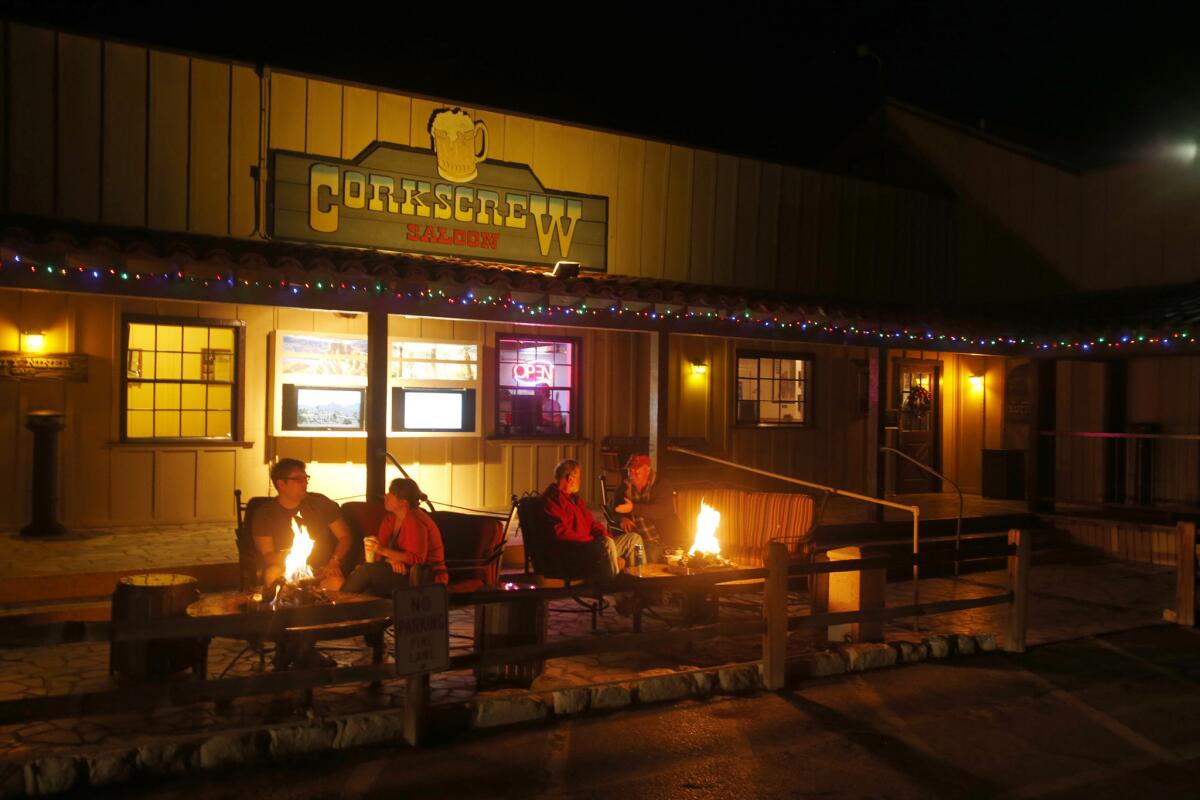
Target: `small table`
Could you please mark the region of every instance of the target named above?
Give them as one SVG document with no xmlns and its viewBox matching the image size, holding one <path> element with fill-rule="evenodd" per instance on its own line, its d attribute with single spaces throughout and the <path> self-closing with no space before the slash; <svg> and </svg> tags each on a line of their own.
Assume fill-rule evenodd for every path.
<svg viewBox="0 0 1200 800">
<path fill-rule="evenodd" d="M 671 572 L 667 564 L 655 563 L 643 565 L 640 576 L 629 567 L 618 576 L 616 584 L 619 589 L 632 592 L 635 600 L 633 619 L 633 632 L 641 632 L 643 610 L 649 605 L 647 596 L 666 590 L 680 591 L 684 598 L 684 618 L 689 625 L 698 622 L 716 622 L 718 604 L 713 596 L 716 585 L 745 580 L 741 574 L 757 568 L 738 565 L 712 569 L 692 574 L 679 574 Z"/>
<path fill-rule="evenodd" d="M 383 633 L 391 623 L 389 616 L 286 628 L 275 643 L 277 656 L 275 667 L 281 669 L 278 657 L 280 646 L 286 636 L 289 645 L 302 646 L 325 640 L 345 638 L 362 635 L 373 649 L 373 664 L 380 664 L 383 659 Z M 186 610 L 188 616 L 193 618 L 225 616 L 247 613 L 250 601 L 250 593 L 234 591 L 208 595 L 188 606 Z M 331 603 L 335 605 L 377 601 L 382 599 L 372 595 L 333 591 L 324 591 Z M 206 672 L 209 638 L 204 638 L 192 670 L 199 679 L 204 679 Z"/>
</svg>

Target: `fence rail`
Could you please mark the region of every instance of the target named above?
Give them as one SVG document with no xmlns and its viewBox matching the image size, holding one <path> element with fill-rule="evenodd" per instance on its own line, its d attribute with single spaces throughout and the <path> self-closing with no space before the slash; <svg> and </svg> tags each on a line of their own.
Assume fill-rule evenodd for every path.
<svg viewBox="0 0 1200 800">
<path fill-rule="evenodd" d="M 955 553 L 914 555 L 897 558 L 875 557 L 824 563 L 792 563 L 786 544 L 776 541 L 769 543 L 765 568 L 712 575 L 711 588 L 734 583 L 739 591 L 763 591 L 763 619 L 748 619 L 660 631 L 561 640 L 453 655 L 448 669 L 463 670 L 508 663 L 636 650 L 652 641 L 657 645 L 761 634 L 764 686 L 774 690 L 784 686 L 788 631 L 846 623 L 882 621 L 1005 604 L 1011 605 L 1006 648 L 1023 652 L 1025 640 L 1025 606 L 1029 565 L 1030 535 L 1014 530 L 1001 547 L 970 545 Z M 1009 559 L 1009 591 L 977 598 L 852 611 L 788 616 L 788 582 L 814 575 L 880 569 L 897 566 L 1000 557 Z M 311 689 L 342 684 L 379 681 L 396 677 L 392 664 L 267 673 L 240 677 L 170 682 L 104 691 L 0 701 L 0 724 L 62 717 L 153 709 L 207 700 L 226 701 L 249 695 Z M 38 625 L 16 630 L 0 630 L 0 648 L 51 646 L 83 642 L 121 642 L 220 636 L 235 638 L 279 636 L 285 628 L 393 616 L 393 601 L 381 601 L 311 607 L 193 619 L 173 619 L 119 622 L 69 622 Z M 406 725 L 409 741 L 419 741 L 423 710 L 428 701 L 428 675 L 410 676 Z M 601 590 L 596 586 L 523 590 L 520 597 L 547 601 Z M 511 601 L 515 595 L 507 591 L 479 591 L 463 597 L 458 604 Z M 667 588 L 673 578 L 654 579 L 655 588 Z M 688 576 L 694 586 L 697 576 Z"/>
</svg>

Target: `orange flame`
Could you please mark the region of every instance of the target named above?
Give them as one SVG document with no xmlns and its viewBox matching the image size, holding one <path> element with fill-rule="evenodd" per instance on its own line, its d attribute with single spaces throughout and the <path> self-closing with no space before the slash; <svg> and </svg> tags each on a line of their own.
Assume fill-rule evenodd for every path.
<svg viewBox="0 0 1200 800">
<path fill-rule="evenodd" d="M 700 510 L 697 516 L 695 539 L 688 555 L 696 555 L 700 553 L 711 555 L 720 555 L 720 546 L 716 533 L 720 523 L 721 516 L 720 512 L 702 500 Z"/>
<path fill-rule="evenodd" d="M 312 577 L 312 572 L 307 562 L 313 548 L 314 544 L 305 527 L 300 525 L 294 517 L 291 524 L 294 535 L 292 546 L 285 560 L 284 578 L 291 583 L 297 583 L 304 578 Z"/>
</svg>

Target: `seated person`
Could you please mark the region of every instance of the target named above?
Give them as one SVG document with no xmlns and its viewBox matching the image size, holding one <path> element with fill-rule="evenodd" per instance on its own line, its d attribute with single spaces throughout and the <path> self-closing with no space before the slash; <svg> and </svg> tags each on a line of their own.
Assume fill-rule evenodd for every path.
<svg viewBox="0 0 1200 800">
<path fill-rule="evenodd" d="M 565 420 L 560 404 L 554 397 L 549 385 L 542 383 L 535 387 L 534 395 L 536 399 L 538 415 L 537 432 L 547 434 L 566 434 Z"/>
<path fill-rule="evenodd" d="M 342 570 L 352 543 L 351 533 L 338 504 L 323 494 L 309 493 L 305 462 L 285 457 L 272 467 L 270 475 L 278 496 L 259 506 L 250 521 L 250 530 L 264 563 L 263 582 L 267 587 L 283 575 L 285 560 L 293 541 L 292 519 L 296 519 L 304 526 L 314 543 L 308 563 L 322 588 L 335 591 L 341 589 L 345 579 Z"/>
<path fill-rule="evenodd" d="M 647 548 L 647 561 L 660 562 L 664 548 L 680 546 L 679 524 L 673 508 L 671 491 L 660 481 L 652 469 L 649 455 L 635 453 L 627 462 L 624 479 L 614 499 L 615 504 L 613 510 L 618 515 L 621 527 L 627 533 L 636 533 L 641 536 Z"/>
<path fill-rule="evenodd" d="M 444 548 L 439 529 L 431 516 L 418 507 L 422 495 L 416 483 L 408 478 L 397 478 L 391 482 L 383 503 L 389 513 L 382 522 L 374 542 L 364 539 L 364 547 L 374 550 L 376 560 L 359 565 L 345 582 L 344 591 L 374 594 L 383 597 L 390 597 L 395 589 L 409 586 L 410 567 L 420 564 L 430 564 L 435 582 L 446 584 L 449 578 L 444 559 Z"/>
<path fill-rule="evenodd" d="M 614 538 L 594 517 L 578 494 L 581 484 L 581 467 L 577 461 L 566 459 L 555 467 L 555 480 L 542 495 L 543 509 L 552 527 L 553 534 L 558 541 L 587 543 L 596 541 L 603 549 L 598 578 L 611 578 L 620 571 L 619 558 L 624 558 L 627 564 L 632 563 L 634 548 L 644 544 L 638 533 L 626 533 Z"/>
</svg>

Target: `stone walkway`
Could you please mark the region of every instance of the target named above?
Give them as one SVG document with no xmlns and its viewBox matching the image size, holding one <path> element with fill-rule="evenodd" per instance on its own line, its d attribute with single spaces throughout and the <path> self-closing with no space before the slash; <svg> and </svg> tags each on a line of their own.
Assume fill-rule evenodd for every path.
<svg viewBox="0 0 1200 800">
<path fill-rule="evenodd" d="M 28 539 L 14 532 L 0 532 L 0 577 L 15 577 L 161 569 L 206 564 L 237 563 L 237 554 L 233 526 L 229 524 L 173 526 L 169 529 L 148 527 L 74 531 L 64 537 L 52 539 Z"/>
<path fill-rule="evenodd" d="M 49 754 L 75 752 L 206 732 L 232 731 L 274 723 L 331 717 L 402 706 L 404 681 L 386 681 L 378 693 L 361 684 L 314 690 L 312 707 L 304 706 L 299 692 L 247 698 L 221 708 L 205 703 L 163 711 L 58 720 L 0 727 L 0 761 L 23 761 Z M 1161 612 L 1173 601 L 1174 573 L 1168 568 L 1094 560 L 1085 564 L 1038 565 L 1031 571 L 1028 642 L 1037 644 L 1161 622 Z M 596 682 L 629 680 L 651 671 L 754 661 L 762 655 L 759 636 L 698 643 L 689 647 L 656 647 L 652 634 L 636 652 L 550 660 L 534 687 L 539 690 Z M 0 651 L 0 700 L 110 689 L 115 685 L 107 672 L 108 646 L 100 643 Z M 918 640 L 925 635 L 957 633 L 992 634 L 1002 645 L 1009 606 L 1004 605 L 928 617 L 915 633 L 906 620 L 898 620 L 887 629 L 888 640 Z M 600 636 L 631 631 L 631 620 L 607 610 L 593 634 L 588 614 L 563 613 L 574 606 L 570 600 L 554 603 L 549 618 L 551 639 Z M 931 578 L 921 582 L 922 601 L 977 597 L 1006 590 L 1004 573 L 992 572 L 954 578 Z M 441 673 L 433 679 L 432 700 L 435 704 L 465 704 L 477 696 L 473 673 Z M 219 675 L 242 648 L 238 641 L 215 639 L 209 651 L 209 674 Z M 342 665 L 369 663 L 369 654 L 360 639 L 329 643 L 347 649 L 328 652 Z M 452 611 L 452 633 L 469 636 L 474 629 L 471 609 Z M 679 610 L 669 605 L 661 609 L 665 621 L 646 618 L 643 630 L 651 634 L 679 620 Z M 888 605 L 911 603 L 911 582 L 888 585 Z M 814 650 L 811 635 L 794 635 L 788 655 L 797 656 Z M 230 675 L 250 675 L 258 669 L 257 657 L 243 657 L 229 670 Z M 757 618 L 756 609 L 722 607 L 722 619 Z M 802 614 L 809 610 L 804 595 L 792 595 L 789 613 Z M 749 595 L 733 598 L 753 605 L 761 598 Z M 452 648 L 464 640 L 452 638 Z"/>
<path fill-rule="evenodd" d="M 43 540 L 23 538 L 15 531 L 0 531 L 0 577 L 131 571 L 209 564 L 236 563 L 237 555 L 232 522 L 158 527 L 150 526 L 76 530 L 61 538 Z M 950 493 L 929 493 L 891 498 L 899 502 L 912 503 L 921 507 L 921 520 L 953 518 L 957 513 L 957 495 Z M 825 523 L 858 522 L 866 520 L 869 507 L 860 502 L 834 496 L 829 502 L 824 515 Z M 965 499 L 965 515 L 972 516 L 1023 512 L 1024 504 L 1019 502 L 991 500 L 970 494 Z M 908 519 L 904 512 L 888 508 L 887 519 Z"/>
</svg>

